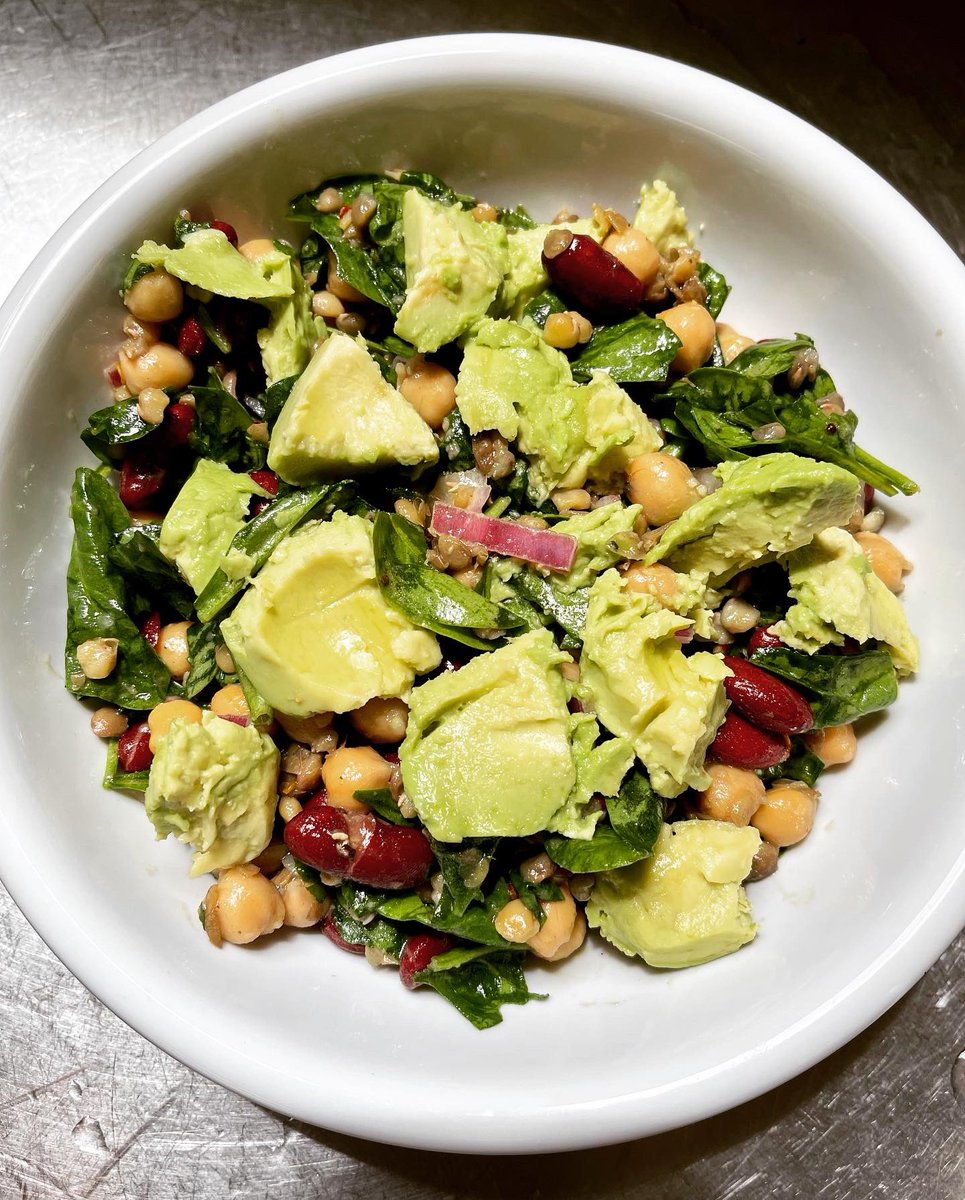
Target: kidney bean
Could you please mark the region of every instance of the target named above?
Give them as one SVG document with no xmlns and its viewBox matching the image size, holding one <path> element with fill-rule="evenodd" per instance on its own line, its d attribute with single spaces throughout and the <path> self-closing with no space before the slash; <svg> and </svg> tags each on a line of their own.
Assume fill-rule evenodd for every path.
<svg viewBox="0 0 965 1200">
<path fill-rule="evenodd" d="M 343 811 L 327 804 L 316 797 L 285 826 L 285 842 L 295 857 L 320 871 L 344 877 L 348 875 L 348 869 L 353 852 L 349 842 L 349 824 Z"/>
<path fill-rule="evenodd" d="M 565 295 L 573 299 L 581 310 L 595 317 L 629 315 L 640 310 L 643 303 L 645 291 L 644 285 L 622 262 L 587 235 L 575 234 L 558 253 L 547 255 L 544 249 L 542 261 L 551 281 Z M 565 241 L 565 231 L 559 231 L 564 235 L 559 241 Z"/>
<path fill-rule="evenodd" d="M 131 773 L 150 769 L 154 756 L 150 748 L 150 730 L 146 721 L 128 729 L 118 740 L 118 761 L 123 771 Z"/>
<path fill-rule="evenodd" d="M 341 934 L 330 911 L 322 923 L 322 931 L 331 942 L 340 949 L 349 953 L 360 955 L 365 955 L 365 945 L 348 942 Z"/>
<path fill-rule="evenodd" d="M 120 470 L 119 493 L 122 502 L 128 509 L 136 509 L 144 507 L 161 491 L 167 480 L 167 470 L 141 456 L 134 455 L 124 460 Z"/>
<path fill-rule="evenodd" d="M 204 351 L 207 344 L 207 336 L 199 320 L 192 316 L 185 319 L 179 328 L 177 347 L 180 352 L 190 358 L 198 358 Z"/>
<path fill-rule="evenodd" d="M 193 405 L 178 401 L 168 406 L 165 412 L 161 431 L 164 442 L 169 448 L 180 448 L 187 444 L 191 433 L 196 423 L 197 414 Z"/>
<path fill-rule="evenodd" d="M 863 489 L 863 499 L 864 509 L 866 513 L 874 506 L 875 490 L 874 486 L 869 483 L 865 483 Z"/>
<path fill-rule="evenodd" d="M 428 877 L 434 862 L 434 856 L 428 839 L 418 827 L 393 825 L 370 814 L 365 814 L 356 821 L 357 835 L 353 840 L 355 855 L 348 876 L 357 882 L 378 888 L 399 889 L 414 887 Z"/>
<path fill-rule="evenodd" d="M 435 957 L 452 949 L 456 944 L 455 939 L 446 934 L 428 932 L 411 935 L 405 942 L 399 962 L 399 972 L 402 983 L 409 989 L 413 989 L 421 985 L 414 978 L 417 973 L 426 969 Z"/>
<path fill-rule="evenodd" d="M 214 218 L 210 223 L 210 227 L 224 233 L 228 240 L 233 246 L 237 247 L 239 239 L 235 228 L 230 224 Z"/>
<path fill-rule="evenodd" d="M 770 627 L 760 626 L 753 632 L 748 644 L 748 651 L 752 654 L 759 650 L 785 647 L 784 643 L 775 635 L 771 631 Z"/>
<path fill-rule="evenodd" d="M 140 633 L 152 648 L 156 650 L 160 639 L 160 633 L 162 625 L 161 616 L 158 611 L 152 611 L 144 620 L 140 626 Z"/>
<path fill-rule="evenodd" d="M 266 468 L 252 471 L 249 473 L 252 480 L 266 491 L 272 496 L 276 496 L 279 488 L 279 480 L 274 471 Z"/>
<path fill-rule="evenodd" d="M 774 766 L 786 760 L 790 753 L 790 740 L 787 736 L 759 729 L 734 712 L 728 713 L 708 751 L 720 761 L 730 765 L 752 770 Z"/>
<path fill-rule="evenodd" d="M 781 679 L 761 667 L 735 656 L 726 656 L 724 662 L 734 674 L 723 683 L 732 707 L 760 728 L 783 734 L 802 734 L 813 728 L 814 718 L 810 705 L 803 695 Z"/>
</svg>

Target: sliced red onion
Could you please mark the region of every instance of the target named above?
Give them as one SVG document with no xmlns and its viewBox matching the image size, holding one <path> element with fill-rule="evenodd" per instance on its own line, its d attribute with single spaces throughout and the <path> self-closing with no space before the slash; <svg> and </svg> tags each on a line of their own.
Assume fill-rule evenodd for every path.
<svg viewBox="0 0 965 1200">
<path fill-rule="evenodd" d="M 469 543 L 479 545 L 494 553 L 516 558 L 559 572 L 571 570 L 578 548 L 577 538 L 547 530 L 534 530 L 508 519 L 494 518 L 442 503 L 436 503 L 433 508 L 430 529 L 433 534 L 447 534 Z"/>
<path fill-rule="evenodd" d="M 447 504 L 472 512 L 481 512 L 491 496 L 491 488 L 485 477 L 476 469 L 440 475 L 428 497 L 432 501 Z"/>
<path fill-rule="evenodd" d="M 675 638 L 682 644 L 688 644 L 693 641 L 695 635 L 693 627 L 688 627 L 686 628 L 676 630 L 674 634 Z"/>
</svg>

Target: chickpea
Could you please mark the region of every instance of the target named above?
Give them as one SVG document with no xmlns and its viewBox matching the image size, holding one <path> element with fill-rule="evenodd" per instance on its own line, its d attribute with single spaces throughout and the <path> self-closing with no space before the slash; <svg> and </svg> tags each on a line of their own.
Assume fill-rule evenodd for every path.
<svg viewBox="0 0 965 1200">
<path fill-rule="evenodd" d="M 270 432 L 267 423 L 263 422 L 253 422 L 247 428 L 246 433 L 249 438 L 266 446 L 270 444 Z"/>
<path fill-rule="evenodd" d="M 373 698 L 360 708 L 351 714 L 351 722 L 360 735 L 370 741 L 377 743 L 392 744 L 400 742 L 405 737 L 409 710 L 405 702 L 397 698 Z"/>
<path fill-rule="evenodd" d="M 494 925 L 500 936 L 513 943 L 527 943 L 540 932 L 539 920 L 521 899 L 513 899 L 501 908 L 494 918 Z"/>
<path fill-rule="evenodd" d="M 222 717 L 242 717 L 250 720 L 250 712 L 243 688 L 238 684 L 230 684 L 218 690 L 212 697 L 210 703 L 211 711 Z"/>
<path fill-rule="evenodd" d="M 392 766 L 373 747 L 361 746 L 340 748 L 328 754 L 322 768 L 322 779 L 330 805 L 350 811 L 368 811 L 367 806 L 354 797 L 357 790 L 374 790 L 387 787 L 392 777 Z"/>
<path fill-rule="evenodd" d="M 624 587 L 628 591 L 653 595 L 665 606 L 672 607 L 680 595 L 679 582 L 677 573 L 663 564 L 646 565 L 642 563 L 632 563 L 624 573 Z"/>
<path fill-rule="evenodd" d="M 182 311 L 184 300 L 182 282 L 162 268 L 157 268 L 150 273 L 143 275 L 124 296 L 124 303 L 133 316 L 141 321 L 162 323 L 176 319 Z"/>
<path fill-rule="evenodd" d="M 897 594 L 904 590 L 903 574 L 912 571 L 913 565 L 890 540 L 875 532 L 858 531 L 855 537 L 869 561 L 874 572 L 890 591 Z"/>
<path fill-rule="evenodd" d="M 809 749 L 818 756 L 827 767 L 850 763 L 856 755 L 857 741 L 853 725 L 849 723 L 813 731 L 804 738 Z"/>
<path fill-rule="evenodd" d="M 226 644 L 222 643 L 218 645 L 215 654 L 215 662 L 219 669 L 226 674 L 234 674 L 237 668 L 232 655 Z"/>
<path fill-rule="evenodd" d="M 257 238 L 246 241 L 237 247 L 241 254 L 252 263 L 256 263 L 261 259 L 278 251 L 273 241 L 266 238 Z"/>
<path fill-rule="evenodd" d="M 486 202 L 480 202 L 474 208 L 470 210 L 470 214 L 476 222 L 483 223 L 496 221 L 499 215 L 498 210 L 492 205 Z"/>
<path fill-rule="evenodd" d="M 603 242 L 603 248 L 615 257 L 635 275 L 644 285 L 649 285 L 655 279 L 660 267 L 660 254 L 656 247 L 643 231 L 635 229 L 631 226 L 620 232 L 610 233 Z"/>
<path fill-rule="evenodd" d="M 333 292 L 326 290 L 322 290 L 313 294 L 312 303 L 312 311 L 315 316 L 333 320 L 342 315 L 346 311 L 342 302 Z"/>
<path fill-rule="evenodd" d="M 202 722 L 202 710 L 198 705 L 186 700 L 175 698 L 163 702 L 155 707 L 148 716 L 150 735 L 149 745 L 152 753 L 156 753 L 161 739 L 166 735 L 174 721 L 179 719 L 198 724 Z"/>
<path fill-rule="evenodd" d="M 586 920 L 582 911 L 577 910 L 572 932 L 567 940 L 563 942 L 557 950 L 551 954 L 545 956 L 547 961 L 554 962 L 560 961 L 570 956 L 578 950 L 585 939 L 587 928 Z"/>
<path fill-rule="evenodd" d="M 336 732 L 332 727 L 333 713 L 318 713 L 303 717 L 289 715 L 277 712 L 276 719 L 291 739 L 318 751 L 335 749 L 338 741 Z"/>
<path fill-rule="evenodd" d="M 720 344 L 721 350 L 726 364 L 731 363 L 744 349 L 756 344 L 754 340 L 738 332 L 729 324 L 718 322 L 716 326 L 717 339 Z"/>
<path fill-rule="evenodd" d="M 552 494 L 551 498 L 559 513 L 565 513 L 589 511 L 592 506 L 593 498 L 587 490 L 582 488 L 570 488 L 568 489 L 559 489 Z"/>
<path fill-rule="evenodd" d="M 681 374 L 686 374 L 702 365 L 711 354 L 716 338 L 716 325 L 714 319 L 705 307 L 695 301 L 689 301 L 657 314 L 658 318 L 664 321 L 678 337 L 682 344 L 672 364 L 673 368 Z"/>
<path fill-rule="evenodd" d="M 337 262 L 334 254 L 330 254 L 327 284 L 327 290 L 336 296 L 339 300 L 349 303 L 360 303 L 365 301 L 366 297 L 349 283 L 342 279 L 338 272 Z"/>
<path fill-rule="evenodd" d="M 121 711 L 108 706 L 96 710 L 91 717 L 91 728 L 95 735 L 102 738 L 113 738 L 120 737 L 128 728 L 128 719 Z"/>
<path fill-rule="evenodd" d="M 399 385 L 399 391 L 432 429 L 440 429 L 445 418 L 456 408 L 456 377 L 440 364 L 426 361 L 420 357 L 412 360 L 404 377 Z"/>
<path fill-rule="evenodd" d="M 529 949 L 539 957 L 551 960 L 566 944 L 572 937 L 577 920 L 577 908 L 567 885 L 561 885 L 562 899 L 542 902 L 545 917 L 539 931 L 526 941 Z"/>
<path fill-rule="evenodd" d="M 756 627 L 760 618 L 760 611 L 754 606 L 742 600 L 732 597 L 725 602 L 720 611 L 720 625 L 723 630 L 732 634 L 745 633 Z"/>
<path fill-rule="evenodd" d="M 142 420 L 149 424 L 158 425 L 162 423 L 165 411 L 170 403 L 167 394 L 162 390 L 155 388 L 147 388 L 140 393 L 137 399 L 137 407 L 138 413 Z"/>
<path fill-rule="evenodd" d="M 284 908 L 284 925 L 296 928 L 306 928 L 316 925 L 324 915 L 328 906 L 314 896 L 300 877 L 285 869 L 273 878 L 272 882 L 281 898 Z"/>
<path fill-rule="evenodd" d="M 215 914 L 222 938 L 234 944 L 246 944 L 279 928 L 285 920 L 286 908 L 284 901 L 270 881 L 251 863 L 224 869 L 218 877 L 215 910 Z"/>
<path fill-rule="evenodd" d="M 190 661 L 188 655 L 188 630 L 192 623 L 188 621 L 179 621 L 162 626 L 156 649 L 158 655 L 173 677 L 177 679 L 183 679 L 190 669 Z"/>
<path fill-rule="evenodd" d="M 286 824 L 301 812 L 303 807 L 294 795 L 283 795 L 279 800 L 278 809 L 278 813 L 281 818 Z"/>
<path fill-rule="evenodd" d="M 642 506 L 648 523 L 654 527 L 661 526 L 677 518 L 700 498 L 699 484 L 688 466 L 680 459 L 666 453 L 654 452 L 632 459 L 628 465 L 628 494 L 631 501 Z"/>
<path fill-rule="evenodd" d="M 739 826 L 747 826 L 765 799 L 765 787 L 761 779 L 752 771 L 720 763 L 712 763 L 706 767 L 711 780 L 707 788 L 699 794 L 699 811 L 701 816 L 709 819 L 729 822 Z"/>
<path fill-rule="evenodd" d="M 182 388 L 189 384 L 194 374 L 194 363 L 174 347 L 159 341 L 138 355 L 122 349 L 118 359 L 118 367 L 124 383 L 131 394 L 138 395 L 146 389 Z"/>
<path fill-rule="evenodd" d="M 761 834 L 764 839 L 780 849 L 801 842 L 811 831 L 815 820 L 819 792 L 805 784 L 790 780 L 780 780 L 767 789 L 765 799 L 751 818 L 751 823 Z"/>
<path fill-rule="evenodd" d="M 107 678 L 115 669 L 117 662 L 119 642 L 117 638 L 92 638 L 78 645 L 76 653 L 81 670 L 88 679 L 99 680 Z"/>
</svg>

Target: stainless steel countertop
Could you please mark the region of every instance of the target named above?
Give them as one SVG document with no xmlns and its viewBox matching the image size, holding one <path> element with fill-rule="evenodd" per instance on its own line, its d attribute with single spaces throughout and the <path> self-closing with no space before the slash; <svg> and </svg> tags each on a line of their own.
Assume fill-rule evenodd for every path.
<svg viewBox="0 0 965 1200">
<path fill-rule="evenodd" d="M 614 1198 L 887 1198 L 891 1200 L 949 1200 L 965 1196 L 965 1007 L 963 936 L 915 988 L 873 1027 L 818 1067 L 758 1100 L 689 1128 L 622 1147 L 564 1155 L 488 1160 L 398 1150 L 306 1127 L 265 1111 L 178 1064 L 116 1019 L 53 957 L 0 888 L 0 1197 L 204 1198 L 268 1196 L 427 1200 L 450 1196 Z M 769 96 L 842 140 L 906 193 L 961 254 L 965 248 L 965 82 L 956 54 L 964 39 L 946 18 L 921 37 L 879 5 L 873 18 L 832 3 L 813 3 L 788 16 L 781 5 L 613 1 L 603 9 L 566 0 L 471 7 L 435 0 L 393 6 L 368 0 L 341 5 L 321 0 L 141 0 L 4 0 L 0 5 L 0 299 L 59 224 L 110 173 L 157 136 L 218 98 L 290 66 L 362 44 L 422 34 L 487 29 L 538 31 L 616 41 L 693 63 Z"/>
</svg>

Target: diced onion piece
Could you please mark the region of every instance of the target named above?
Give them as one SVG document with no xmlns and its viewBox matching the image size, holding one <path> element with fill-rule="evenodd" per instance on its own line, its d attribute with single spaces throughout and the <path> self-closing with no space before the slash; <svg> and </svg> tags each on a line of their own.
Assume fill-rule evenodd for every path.
<svg viewBox="0 0 965 1200">
<path fill-rule="evenodd" d="M 493 553 L 520 559 L 554 571 L 565 572 L 571 570 L 578 548 L 577 538 L 545 530 L 534 530 L 507 519 L 489 517 L 446 504 L 436 503 L 433 508 L 430 529 L 433 534 L 447 534 L 468 543 L 481 546 Z"/>
<path fill-rule="evenodd" d="M 491 488 L 486 479 L 477 469 L 444 474 L 438 478 L 429 496 L 430 500 L 447 504 L 452 504 L 467 511 L 482 512 L 491 494 Z"/>
</svg>

